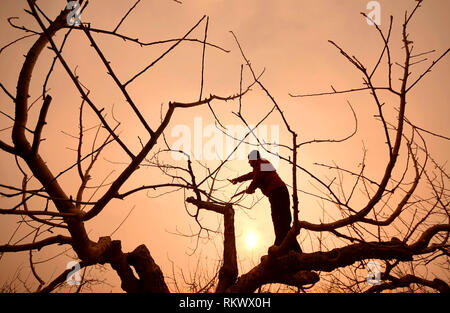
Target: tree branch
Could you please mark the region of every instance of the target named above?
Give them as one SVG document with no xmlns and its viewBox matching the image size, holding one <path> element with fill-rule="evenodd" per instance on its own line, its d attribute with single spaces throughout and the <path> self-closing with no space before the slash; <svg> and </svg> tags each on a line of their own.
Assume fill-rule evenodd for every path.
<svg viewBox="0 0 450 313">
<path fill-rule="evenodd" d="M 385 290 L 391 290 L 404 287 L 407 287 L 412 284 L 416 284 L 426 286 L 437 290 L 442 293 L 450 293 L 450 288 L 448 284 L 442 280 L 438 278 L 436 278 L 432 281 L 421 278 L 410 274 L 408 274 L 400 278 L 395 278 L 389 275 L 390 282 L 385 282 L 381 284 L 372 286 L 364 292 L 369 293 L 374 293 L 381 292 Z"/>
<path fill-rule="evenodd" d="M 72 244 L 72 238 L 66 236 L 58 235 L 56 236 L 47 238 L 43 240 L 28 244 L 18 245 L 6 245 L 0 246 L 0 252 L 17 252 L 22 251 L 35 250 L 35 249 L 39 250 L 44 247 L 47 246 L 55 244 L 61 245 L 64 244 Z"/>
<path fill-rule="evenodd" d="M 49 107 L 52 100 L 52 98 L 49 94 L 45 99 L 41 108 L 38 120 L 34 134 L 33 142 L 32 145 L 31 152 L 34 156 L 37 153 L 41 139 L 41 135 L 43 128 L 46 123 L 46 118 L 48 110 Z"/>
<path fill-rule="evenodd" d="M 163 58 L 172 50 L 186 38 L 203 20 L 206 16 L 203 16 L 183 37 L 174 44 L 159 57 L 147 66 L 142 70 L 127 81 L 124 85 L 124 87 L 125 87 L 135 80 L 137 78 L 144 73 L 155 64 Z"/>
<path fill-rule="evenodd" d="M 82 27 L 91 44 L 97 53 L 107 69 L 109 74 L 113 79 L 116 84 L 119 88 L 124 96 L 126 100 L 131 107 L 142 124 L 149 133 L 151 135 L 153 135 L 153 131 L 148 124 L 134 103 L 127 91 L 125 85 L 122 84 L 114 72 L 110 64 L 106 59 L 103 53 L 98 46 L 91 35 L 89 29 L 89 27 L 87 28 L 82 25 Z"/>
</svg>

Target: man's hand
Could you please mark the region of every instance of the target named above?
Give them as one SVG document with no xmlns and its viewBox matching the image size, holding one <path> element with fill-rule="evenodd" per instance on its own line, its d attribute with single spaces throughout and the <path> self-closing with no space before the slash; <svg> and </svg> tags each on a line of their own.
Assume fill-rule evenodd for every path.
<svg viewBox="0 0 450 313">
<path fill-rule="evenodd" d="M 252 194 L 256 191 L 248 188 L 247 187 L 246 193 L 248 194 Z"/>
<path fill-rule="evenodd" d="M 232 180 L 228 179 L 228 181 L 234 185 L 238 183 L 237 182 L 236 179 L 230 179 Z"/>
</svg>

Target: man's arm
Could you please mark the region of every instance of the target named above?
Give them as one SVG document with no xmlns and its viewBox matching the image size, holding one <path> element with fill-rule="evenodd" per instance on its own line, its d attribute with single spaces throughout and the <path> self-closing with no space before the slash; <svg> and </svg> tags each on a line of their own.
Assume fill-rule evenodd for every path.
<svg viewBox="0 0 450 313">
<path fill-rule="evenodd" d="M 261 160 L 259 164 L 254 168 L 254 172 L 253 179 L 251 183 L 247 189 L 247 193 L 251 194 L 254 193 L 257 188 L 261 186 L 261 183 L 265 180 L 267 175 L 275 171 L 275 169 L 271 163 L 269 161 L 265 160 Z"/>
<path fill-rule="evenodd" d="M 236 183 L 245 181 L 253 179 L 254 175 L 254 173 L 253 171 L 246 174 L 230 180 L 233 184 L 237 184 Z"/>
<path fill-rule="evenodd" d="M 260 166 L 258 166 L 256 171 L 254 172 L 253 179 L 251 183 L 247 189 L 247 193 L 251 194 L 255 192 L 256 188 L 257 189 L 261 182 L 264 178 L 269 172 L 263 171 L 258 167 Z"/>
</svg>

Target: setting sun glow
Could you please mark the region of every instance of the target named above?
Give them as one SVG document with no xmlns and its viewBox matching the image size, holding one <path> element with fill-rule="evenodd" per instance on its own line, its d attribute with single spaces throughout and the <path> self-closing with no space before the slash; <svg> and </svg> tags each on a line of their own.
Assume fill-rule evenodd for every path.
<svg viewBox="0 0 450 313">
<path fill-rule="evenodd" d="M 252 249 L 256 247 L 258 244 L 258 235 L 255 231 L 252 231 L 248 232 L 245 238 L 245 242 L 248 249 Z"/>
</svg>

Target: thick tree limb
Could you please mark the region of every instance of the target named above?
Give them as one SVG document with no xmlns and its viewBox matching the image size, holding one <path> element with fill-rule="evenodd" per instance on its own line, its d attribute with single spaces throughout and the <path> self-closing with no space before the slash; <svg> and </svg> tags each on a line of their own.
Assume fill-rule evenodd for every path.
<svg viewBox="0 0 450 313">
<path fill-rule="evenodd" d="M 237 257 L 235 237 L 234 218 L 234 211 L 231 205 L 226 205 L 224 212 L 224 245 L 223 260 L 223 264 L 219 272 L 219 281 L 215 292 L 223 292 L 230 286 L 234 283 L 238 275 Z"/>
<path fill-rule="evenodd" d="M 1 140 L 0 141 L 0 149 L 11 154 L 16 155 L 16 151 L 14 147 L 7 144 Z"/>
<path fill-rule="evenodd" d="M 102 257 L 104 263 L 108 262 L 116 272 L 120 278 L 121 282 L 121 287 L 125 292 L 132 293 L 137 293 L 139 290 L 139 280 L 134 274 L 131 268 L 128 263 L 126 254 L 123 253 L 121 249 L 121 242 L 116 240 L 117 241 L 112 241 L 109 248 Z"/>
<path fill-rule="evenodd" d="M 0 246 L 0 252 L 15 252 L 33 250 L 39 250 L 44 247 L 47 246 L 55 244 L 60 244 L 58 245 L 67 244 L 72 244 L 72 238 L 66 236 L 58 235 L 56 236 L 47 238 L 43 240 L 34 242 L 34 243 L 19 245 L 6 245 Z"/>
<path fill-rule="evenodd" d="M 41 135 L 43 128 L 46 123 L 45 121 L 47 115 L 48 109 L 52 100 L 52 97 L 48 94 L 46 98 L 45 98 L 42 106 L 40 112 L 34 135 L 31 151 L 32 154 L 36 154 L 38 150 L 40 142 L 41 142 Z"/>
<path fill-rule="evenodd" d="M 417 242 L 409 246 L 399 241 L 385 242 L 363 242 L 346 246 L 341 248 L 336 248 L 327 252 L 319 252 L 298 254 L 294 252 L 275 258 L 267 258 L 260 264 L 247 273 L 239 277 L 236 283 L 226 290 L 229 292 L 253 292 L 262 285 L 277 280 L 281 277 L 290 273 L 295 273 L 299 271 L 321 271 L 330 272 L 338 268 L 348 266 L 358 261 L 372 259 L 411 261 L 413 256 L 417 254 L 421 254 L 422 250 L 427 247 L 432 237 L 437 233 L 441 231 L 450 231 L 450 225 L 444 224 L 435 226 L 430 228 L 421 236 Z M 315 283 L 315 278 L 312 274 L 311 279 L 311 283 Z"/>
<path fill-rule="evenodd" d="M 62 56 L 52 39 L 56 31 L 66 26 L 66 17 L 70 11 L 66 10 L 62 11 L 56 20 L 47 29 L 42 22 L 37 13 L 33 3 L 31 0 L 27 0 L 33 15 L 44 32 L 34 46 L 36 46 L 38 42 L 43 41 L 44 47 L 46 43 L 50 43 L 52 49 L 61 63 L 77 89 L 81 95 L 82 99 L 86 100 L 91 108 L 95 113 L 102 124 L 108 131 L 115 140 L 127 154 L 130 158 L 134 158 L 134 155 L 122 141 L 114 132 L 105 119 L 102 114 L 103 109 L 99 110 L 89 98 L 81 85 Z M 35 59 L 30 59 L 30 63 L 34 68 Z M 29 86 L 25 86 L 27 94 Z M 38 51 L 40 53 L 42 49 L 41 46 Z M 31 77 L 31 72 L 28 78 L 29 80 Z M 51 32 L 52 28 L 57 28 Z M 24 65 L 23 68 L 28 67 Z"/>
<path fill-rule="evenodd" d="M 450 293 L 450 288 L 448 284 L 442 280 L 437 278 L 431 281 L 412 275 L 408 274 L 400 278 L 395 278 L 389 275 L 390 282 L 385 282 L 378 285 L 374 285 L 367 290 L 366 293 L 374 293 L 381 292 L 385 290 L 391 290 L 404 287 L 407 287 L 412 284 L 416 284 L 426 286 L 434 289 L 442 293 Z"/>
<path fill-rule="evenodd" d="M 134 267 L 140 279 L 139 288 L 139 292 L 160 293 L 168 293 L 169 290 L 164 280 L 163 274 L 159 266 L 155 262 L 151 256 L 149 251 L 145 245 L 140 245 L 132 252 L 127 255 L 127 259 L 128 263 Z"/>
<path fill-rule="evenodd" d="M 0 214 L 3 215 L 23 215 L 27 216 L 36 215 L 43 215 L 55 217 L 68 217 L 66 218 L 72 217 L 76 217 L 78 213 L 63 213 L 48 211 L 25 210 L 8 210 L 0 209 Z"/>
<path fill-rule="evenodd" d="M 202 201 L 193 197 L 189 197 L 185 201 L 195 205 L 200 209 L 204 209 L 224 215 L 224 241 L 223 264 L 219 272 L 219 281 L 215 291 L 221 293 L 234 283 L 238 275 L 237 256 L 235 239 L 234 216 L 234 211 L 231 204 L 220 205 L 215 203 Z"/>
<path fill-rule="evenodd" d="M 51 292 L 67 280 L 67 275 L 74 269 L 67 269 L 63 272 L 52 281 L 40 290 L 37 292 L 42 293 L 49 293 Z M 85 262 L 82 261 L 78 264 L 80 265 L 80 269 L 87 267 L 86 266 Z"/>
<path fill-rule="evenodd" d="M 159 267 L 154 261 L 145 245 L 138 246 L 135 250 L 130 253 L 123 253 L 121 249 L 121 242 L 117 240 L 111 241 L 109 237 L 104 237 L 103 240 L 108 246 L 101 258 L 99 263 L 109 263 L 119 276 L 121 280 L 121 286 L 124 291 L 131 293 L 140 293 L 144 292 L 161 293 L 165 293 L 169 292 L 162 273 Z M 134 267 L 139 278 L 135 276 L 130 266 Z"/>
</svg>

